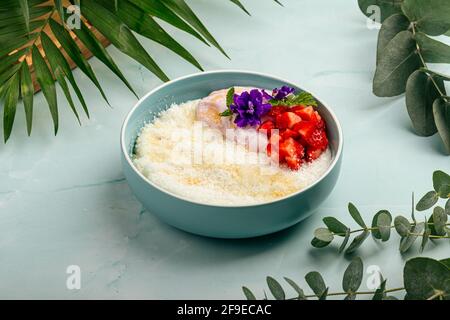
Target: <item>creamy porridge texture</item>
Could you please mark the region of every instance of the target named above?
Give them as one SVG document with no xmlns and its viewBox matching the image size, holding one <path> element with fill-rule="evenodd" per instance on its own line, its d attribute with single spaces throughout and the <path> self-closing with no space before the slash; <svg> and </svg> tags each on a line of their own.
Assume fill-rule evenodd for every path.
<svg viewBox="0 0 450 320">
<path fill-rule="evenodd" d="M 303 189 L 314 182 L 323 175 L 328 168 L 332 160 L 331 153 L 328 148 L 314 161 L 303 163 L 299 169 L 294 171 L 284 165 L 276 166 L 271 166 L 266 155 L 252 151 L 240 144 L 227 143 L 221 130 L 198 120 L 198 112 L 201 100 L 196 100 L 177 105 L 173 105 L 168 109 L 160 113 L 152 122 L 145 125 L 137 139 L 133 161 L 137 169 L 145 176 L 156 185 L 172 193 L 190 200 L 207 204 L 222 205 L 250 205 L 275 200 Z"/>
</svg>

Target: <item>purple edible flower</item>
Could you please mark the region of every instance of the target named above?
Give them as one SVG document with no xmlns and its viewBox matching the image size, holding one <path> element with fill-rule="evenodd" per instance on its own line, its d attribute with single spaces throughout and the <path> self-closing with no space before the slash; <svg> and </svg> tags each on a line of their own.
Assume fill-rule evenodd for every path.
<svg viewBox="0 0 450 320">
<path fill-rule="evenodd" d="M 292 93 L 294 93 L 295 89 L 287 86 L 281 86 L 283 87 L 274 89 L 272 93 L 273 99 L 278 100 L 282 100 Z"/>
<path fill-rule="evenodd" d="M 230 107 L 231 111 L 236 114 L 235 123 L 238 127 L 246 127 L 247 125 L 254 126 L 258 126 L 261 122 L 261 117 L 268 112 L 271 108 L 271 104 L 267 103 L 263 100 L 263 93 L 256 89 L 249 92 L 244 92 L 240 95 L 234 95 L 234 103 Z"/>
</svg>

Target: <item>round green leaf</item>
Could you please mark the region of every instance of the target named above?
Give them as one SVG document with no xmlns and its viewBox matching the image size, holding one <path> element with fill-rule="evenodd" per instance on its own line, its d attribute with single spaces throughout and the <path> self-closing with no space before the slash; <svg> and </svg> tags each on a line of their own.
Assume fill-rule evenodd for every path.
<svg viewBox="0 0 450 320">
<path fill-rule="evenodd" d="M 403 253 L 407 252 L 411 247 L 414 243 L 418 237 L 418 235 L 423 233 L 422 232 L 424 231 L 425 225 L 424 223 L 419 223 L 412 227 L 410 234 L 401 240 L 400 247 L 400 252 Z"/>
<path fill-rule="evenodd" d="M 251 291 L 251 290 L 244 286 L 243 288 L 242 286 L 242 289 L 247 300 L 257 300 L 255 296 Z"/>
<path fill-rule="evenodd" d="M 333 217 L 325 217 L 323 220 L 323 221 L 330 231 L 340 236 L 345 236 L 346 231 L 349 228 L 335 218 Z"/>
<path fill-rule="evenodd" d="M 450 29 L 450 4 L 448 0 L 403 0 L 402 9 L 405 15 L 412 21 L 416 23 L 418 29 L 432 36 L 442 35 Z"/>
<path fill-rule="evenodd" d="M 433 174 L 433 186 L 435 190 L 439 195 L 441 198 L 445 198 L 445 199 L 450 197 L 450 175 L 449 175 L 442 171 L 435 171 Z"/>
<path fill-rule="evenodd" d="M 354 238 L 352 242 L 345 252 L 347 254 L 348 254 L 352 253 L 358 249 L 367 238 L 369 236 L 370 232 L 366 230 Z"/>
<path fill-rule="evenodd" d="M 309 272 L 305 277 L 305 279 L 307 283 L 314 293 L 319 297 L 323 296 L 327 289 L 324 281 L 322 276 L 318 272 L 312 271 L 314 272 Z"/>
<path fill-rule="evenodd" d="M 361 284 L 364 270 L 362 261 L 360 257 L 355 257 L 351 262 L 347 268 L 344 273 L 343 279 L 343 283 L 342 283 L 344 291 L 349 294 L 355 293 L 359 288 Z"/>
<path fill-rule="evenodd" d="M 284 276 L 285 281 L 295 290 L 298 295 L 298 299 L 301 300 L 306 300 L 306 297 L 303 290 L 299 287 L 297 283 L 289 278 L 285 277 Z"/>
<path fill-rule="evenodd" d="M 326 228 L 319 228 L 315 230 L 314 234 L 315 238 L 316 238 L 321 241 L 331 243 L 334 237 L 331 231 Z"/>
<path fill-rule="evenodd" d="M 316 238 L 313 238 L 311 241 L 311 245 L 316 248 L 323 248 L 329 245 L 332 242 L 325 242 L 320 240 Z"/>
<path fill-rule="evenodd" d="M 397 216 L 394 220 L 394 225 L 397 232 L 401 237 L 406 237 L 409 233 L 411 226 L 409 220 L 402 216 Z"/>
<path fill-rule="evenodd" d="M 416 209 L 419 211 L 423 211 L 428 209 L 435 205 L 439 199 L 439 198 L 438 194 L 434 191 L 430 191 L 422 197 L 418 203 L 417 202 Z"/>
<path fill-rule="evenodd" d="M 367 228 L 367 227 L 360 213 L 353 203 L 349 203 L 348 206 L 348 210 L 353 219 L 363 228 Z"/>
<path fill-rule="evenodd" d="M 383 239 L 381 240 L 386 241 L 389 239 L 390 235 L 390 229 L 392 221 L 392 217 L 389 211 L 385 210 L 380 210 L 374 217 L 372 221 L 372 228 L 378 228 L 371 231 L 374 238 L 379 239 Z"/>
<path fill-rule="evenodd" d="M 443 299 L 450 300 L 450 269 L 445 264 L 433 259 L 420 257 L 418 258 L 414 258 L 406 262 L 404 269 L 404 285 L 409 299 L 424 300 L 436 296 L 438 293 Z"/>
<path fill-rule="evenodd" d="M 278 281 L 273 278 L 269 276 L 266 279 L 268 286 L 272 294 L 276 300 L 285 300 L 285 293 L 283 289 L 279 283 L 278 282 Z"/>
<path fill-rule="evenodd" d="M 450 215 L 450 199 L 448 199 L 445 206 L 445 211 L 447 215 Z"/>
<path fill-rule="evenodd" d="M 413 127 L 416 133 L 421 136 L 430 136 L 436 133 L 437 130 L 433 114 L 433 103 L 440 95 L 433 82 L 430 76 L 419 70 L 417 70 L 409 77 L 406 86 L 406 104 L 408 113 L 412 122 Z M 442 79 L 436 79 L 441 88 L 445 88 L 444 83 Z"/>
<path fill-rule="evenodd" d="M 433 39 L 427 36 L 423 32 L 418 32 L 415 36 L 415 38 L 420 47 L 421 53 L 425 61 L 431 63 L 448 63 L 450 60 L 450 46 L 442 42 Z"/>
<path fill-rule="evenodd" d="M 443 142 L 448 153 L 450 154 L 450 103 L 445 102 L 441 99 L 437 99 L 433 105 L 433 112 L 437 128 L 440 136 Z"/>
<path fill-rule="evenodd" d="M 445 227 L 448 219 L 447 215 L 442 207 L 438 206 L 434 208 L 432 217 L 433 217 L 434 230 L 435 229 L 437 235 L 442 236 L 446 235 L 446 232 Z"/>
<path fill-rule="evenodd" d="M 407 80 L 413 72 L 420 68 L 421 64 L 420 59 L 416 51 L 416 43 L 411 32 L 409 31 L 402 31 L 393 38 L 382 52 L 375 74 L 373 85 L 373 90 L 374 94 L 380 97 L 391 97 L 399 95 L 405 92 Z"/>
<path fill-rule="evenodd" d="M 402 14 L 394 14 L 385 20 L 383 23 L 378 36 L 377 53 L 377 66 L 384 50 L 390 41 L 399 33 L 408 29 L 410 25 L 410 22 L 407 17 Z"/>
</svg>

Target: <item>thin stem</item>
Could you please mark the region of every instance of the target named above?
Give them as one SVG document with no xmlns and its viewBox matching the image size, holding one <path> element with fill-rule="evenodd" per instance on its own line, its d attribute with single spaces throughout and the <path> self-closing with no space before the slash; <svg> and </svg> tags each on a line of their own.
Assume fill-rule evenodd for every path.
<svg viewBox="0 0 450 320">
<path fill-rule="evenodd" d="M 379 228 L 377 227 L 372 227 L 370 228 L 365 228 L 357 229 L 349 231 L 349 234 L 351 234 L 364 231 L 368 231 L 379 230 Z M 343 233 L 332 233 L 333 235 L 340 236 L 344 236 L 347 234 Z M 428 226 L 434 226 L 434 223 L 427 223 Z M 391 229 L 395 228 L 394 224 L 388 227 Z M 435 237 L 440 237 L 438 236 L 434 236 L 430 235 L 430 238 Z M 450 226 L 450 223 L 448 223 L 444 225 L 446 226 Z M 415 223 L 410 223 L 411 226 L 415 225 L 413 224 Z"/>
<path fill-rule="evenodd" d="M 441 98 L 448 102 L 449 98 L 441 89 L 432 75 L 430 78 L 439 94 L 440 94 Z M 416 42 L 416 47 L 418 55 L 421 61 L 424 68 L 428 70 L 428 67 L 426 62 L 422 54 L 421 49 L 417 41 Z M 413 35 L 415 36 L 417 32 L 415 23 L 414 22 L 411 24 Z"/>
<path fill-rule="evenodd" d="M 376 291 L 361 291 L 353 293 L 355 295 L 368 295 L 375 294 Z M 402 291 L 406 289 L 402 287 L 399 288 L 396 288 L 385 290 L 384 293 L 388 293 Z M 335 293 L 328 293 L 327 296 L 339 296 L 348 295 L 348 293 L 346 292 L 337 292 Z M 317 298 L 318 296 L 314 294 L 315 295 L 307 295 L 303 297 L 307 298 Z M 298 298 L 291 298 L 293 299 L 288 299 L 291 300 L 298 300 Z"/>
</svg>

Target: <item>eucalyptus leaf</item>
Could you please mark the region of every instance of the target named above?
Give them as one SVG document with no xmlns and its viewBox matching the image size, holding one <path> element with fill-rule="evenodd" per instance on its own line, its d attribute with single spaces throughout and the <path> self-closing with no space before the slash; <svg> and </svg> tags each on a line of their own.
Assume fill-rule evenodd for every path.
<svg viewBox="0 0 450 320">
<path fill-rule="evenodd" d="M 394 14 L 385 20 L 381 27 L 380 31 L 378 35 L 377 52 L 377 65 L 378 65 L 384 50 L 387 46 L 390 41 L 399 33 L 408 29 L 410 25 L 410 22 L 407 17 L 402 14 Z"/>
<path fill-rule="evenodd" d="M 423 33 L 420 32 L 415 35 L 416 40 L 419 45 L 421 53 L 425 61 L 431 63 L 450 63 L 450 46 L 442 42 L 432 39 Z"/>
<path fill-rule="evenodd" d="M 354 238 L 353 240 L 345 252 L 347 254 L 348 254 L 352 253 L 358 249 L 367 238 L 369 236 L 370 232 L 366 230 L 364 230 L 364 231 Z"/>
<path fill-rule="evenodd" d="M 347 268 L 344 273 L 343 280 L 342 284 L 344 292 L 351 294 L 357 292 L 362 282 L 363 275 L 364 271 L 362 259 L 356 256 L 351 262 Z"/>
<path fill-rule="evenodd" d="M 380 23 L 384 21 L 392 15 L 397 14 L 402 12 L 401 7 L 401 3 L 395 0 L 391 1 L 381 0 L 358 0 L 358 3 L 361 10 L 367 17 L 371 17 L 374 13 L 372 9 L 376 7 L 380 9 L 381 19 Z"/>
<path fill-rule="evenodd" d="M 445 102 L 441 99 L 437 99 L 433 105 L 433 112 L 439 134 L 445 146 L 448 153 L 450 154 L 450 103 Z"/>
<path fill-rule="evenodd" d="M 449 175 L 444 172 L 440 170 L 438 170 L 433 173 L 433 186 L 435 190 L 439 195 L 442 198 L 446 199 L 450 197 L 450 175 Z"/>
<path fill-rule="evenodd" d="M 449 198 L 446 203 L 445 207 L 445 211 L 447 215 L 450 215 L 450 198 Z"/>
<path fill-rule="evenodd" d="M 340 247 L 339 248 L 339 253 L 343 252 L 345 249 L 347 245 L 350 238 L 350 229 L 347 229 L 345 235 L 345 237 Z"/>
<path fill-rule="evenodd" d="M 306 297 L 303 290 L 299 287 L 297 283 L 289 278 L 285 277 L 284 276 L 285 281 L 295 290 L 298 295 L 297 299 L 298 298 L 300 300 L 306 300 Z"/>
<path fill-rule="evenodd" d="M 313 271 L 314 272 L 309 272 L 305 277 L 305 279 L 307 283 L 317 297 L 321 297 L 327 290 L 327 288 L 323 279 L 323 278 L 319 272 Z"/>
<path fill-rule="evenodd" d="M 411 120 L 415 132 L 421 136 L 429 136 L 434 135 L 437 131 L 433 113 L 433 104 L 436 99 L 440 97 L 440 94 L 433 82 L 432 78 L 425 73 L 417 69 L 408 79 L 406 86 L 406 102 L 407 110 Z M 442 91 L 445 91 L 444 81 L 440 78 L 435 78 L 435 79 Z"/>
<path fill-rule="evenodd" d="M 402 238 L 400 245 L 400 252 L 403 253 L 407 252 L 411 247 L 414 243 L 418 237 L 424 231 L 425 225 L 424 223 L 419 223 L 413 226 L 412 226 L 410 231 L 406 237 Z"/>
<path fill-rule="evenodd" d="M 410 299 L 420 299 L 425 300 L 434 297 L 438 298 L 441 297 L 446 300 L 450 299 L 450 269 L 443 263 L 433 259 L 420 257 L 418 258 L 414 258 L 406 262 L 403 273 L 404 284 L 407 294 Z"/>
<path fill-rule="evenodd" d="M 416 206 L 416 209 L 419 211 L 423 211 L 428 209 L 435 205 L 439 199 L 439 197 L 438 193 L 434 191 L 429 191 L 431 192 L 426 193 L 419 201 Z"/>
<path fill-rule="evenodd" d="M 376 239 L 383 239 L 381 240 L 386 241 L 389 239 L 390 235 L 390 229 L 392 221 L 392 217 L 389 211 L 385 210 L 380 210 L 382 211 L 377 212 L 373 218 L 371 228 L 372 226 L 372 236 Z"/>
<path fill-rule="evenodd" d="M 323 219 L 323 223 L 324 222 L 328 229 L 336 235 L 343 236 L 345 236 L 346 232 L 348 229 L 348 227 L 346 226 L 334 217 L 326 217 L 324 218 Z"/>
<path fill-rule="evenodd" d="M 448 217 L 445 211 L 442 207 L 436 206 L 433 211 L 433 222 L 435 231 L 438 236 L 445 236 L 446 232 L 445 227 L 448 220 Z"/>
<path fill-rule="evenodd" d="M 402 216 L 397 216 L 394 220 L 394 225 L 397 232 L 401 237 L 405 237 L 409 234 L 411 226 L 409 220 Z"/>
<path fill-rule="evenodd" d="M 446 267 L 450 269 L 450 258 L 448 258 L 446 259 L 440 260 L 440 262 L 444 264 Z"/>
<path fill-rule="evenodd" d="M 429 0 L 425 1 L 421 0 L 403 0 L 402 9 L 404 13 L 412 22 L 416 23 L 418 29 L 428 35 L 435 36 L 441 35 L 447 32 L 450 28 L 450 3 L 446 0 Z"/>
<path fill-rule="evenodd" d="M 315 238 L 324 242 L 332 242 L 333 238 L 334 238 L 332 233 L 331 232 L 331 231 L 326 228 L 319 228 L 315 230 L 314 234 Z"/>
<path fill-rule="evenodd" d="M 242 286 L 242 289 L 247 300 L 257 300 L 255 296 L 251 291 L 251 290 L 244 286 L 243 288 Z"/>
<path fill-rule="evenodd" d="M 349 203 L 348 206 L 348 210 L 353 219 L 363 228 L 367 228 L 367 227 L 360 213 L 353 203 Z"/>
<path fill-rule="evenodd" d="M 431 234 L 431 230 L 427 222 L 425 225 L 425 229 L 423 234 L 421 244 L 421 249 L 420 247 L 421 252 L 423 252 L 429 240 L 429 238 Z"/>
<path fill-rule="evenodd" d="M 382 281 L 379 287 L 375 292 L 373 297 L 372 300 L 383 300 L 386 296 L 385 289 L 386 291 L 386 284 L 387 280 L 386 279 Z"/>
<path fill-rule="evenodd" d="M 278 281 L 273 278 L 269 276 L 266 279 L 268 286 L 272 294 L 276 300 L 285 300 L 285 293 Z"/>
<path fill-rule="evenodd" d="M 345 296 L 344 300 L 349 301 L 357 300 L 356 299 L 356 295 L 354 294 L 347 294 L 349 295 Z"/>
<path fill-rule="evenodd" d="M 405 92 L 406 88 L 406 84 L 409 77 L 415 70 L 419 69 L 421 65 L 419 56 L 416 52 L 416 43 L 413 38 L 413 34 L 409 31 L 402 31 L 395 36 L 389 43 L 383 51 L 376 69 L 373 85 L 373 91 L 375 95 L 382 97 L 390 97 L 399 95 Z"/>
<path fill-rule="evenodd" d="M 326 300 L 328 295 L 329 288 L 326 288 L 324 292 L 318 297 L 319 299 L 317 300 Z"/>
</svg>

